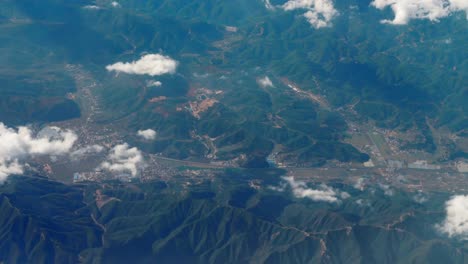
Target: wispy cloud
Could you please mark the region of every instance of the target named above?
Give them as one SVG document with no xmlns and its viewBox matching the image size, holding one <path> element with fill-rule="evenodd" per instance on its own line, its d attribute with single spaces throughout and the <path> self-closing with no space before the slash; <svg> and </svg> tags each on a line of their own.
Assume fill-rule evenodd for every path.
<svg viewBox="0 0 468 264">
<path fill-rule="evenodd" d="M 271 4 L 270 0 L 263 0 L 264 3 L 266 8 L 270 10 L 274 10 L 276 8 Z"/>
<path fill-rule="evenodd" d="M 73 160 L 78 160 L 82 158 L 87 155 L 99 153 L 103 151 L 104 149 L 105 148 L 99 145 L 89 145 L 91 146 L 86 146 L 73 151 L 70 154 L 70 158 Z"/>
<path fill-rule="evenodd" d="M 19 174 L 23 173 L 23 166 L 22 162 L 29 157 L 43 155 L 60 155 L 68 153 L 73 146 L 77 138 L 76 134 L 68 130 L 63 130 L 57 127 L 50 127 L 48 133 L 44 133 L 41 135 L 35 135 L 30 128 L 23 126 L 16 128 L 10 128 L 1 123 L 0 124 L 0 182 L 3 182 L 10 174 Z"/>
<path fill-rule="evenodd" d="M 86 5 L 82 7 L 85 9 L 92 10 L 98 10 L 102 8 L 96 5 Z"/>
<path fill-rule="evenodd" d="M 445 203 L 446 216 L 445 220 L 440 224 L 436 226 L 438 230 L 446 234 L 450 237 L 457 237 L 464 240 L 468 240 L 468 195 L 458 195 L 454 196 L 449 200 Z"/>
<path fill-rule="evenodd" d="M 109 156 L 108 154 L 107 160 L 100 164 L 100 168 L 113 172 L 121 173 L 126 172 L 130 173 L 134 178 L 138 173 L 138 169 L 144 162 L 143 156 L 140 150 L 139 151 L 136 147 L 130 148 L 127 143 L 117 145 L 111 150 Z"/>
<path fill-rule="evenodd" d="M 428 19 L 432 21 L 437 21 L 440 19 L 448 16 L 455 12 L 462 11 L 467 12 L 467 19 L 468 17 L 468 1 L 464 0 L 375 0 L 370 4 L 380 10 L 390 7 L 394 13 L 394 18 L 390 20 L 386 19 L 380 22 L 397 25 L 402 25 L 406 24 L 413 19 Z"/>
<path fill-rule="evenodd" d="M 106 66 L 107 71 L 111 71 L 120 72 L 129 74 L 146 75 L 155 76 L 167 74 L 175 74 L 178 64 L 179 63 L 168 56 L 166 56 L 159 54 L 147 54 L 140 58 L 139 60 L 130 62 L 118 62 L 114 64 Z"/>
</svg>

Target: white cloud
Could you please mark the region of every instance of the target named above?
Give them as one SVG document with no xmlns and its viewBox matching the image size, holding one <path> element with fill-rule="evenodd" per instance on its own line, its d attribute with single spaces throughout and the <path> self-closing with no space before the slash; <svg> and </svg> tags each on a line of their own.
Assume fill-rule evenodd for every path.
<svg viewBox="0 0 468 264">
<path fill-rule="evenodd" d="M 129 74 L 145 75 L 156 76 L 166 74 L 171 74 L 175 73 L 178 65 L 178 62 L 172 59 L 168 56 L 166 56 L 159 54 L 147 54 L 140 58 L 139 60 L 126 63 L 122 62 L 118 62 L 114 64 L 106 66 L 106 69 L 109 71 L 121 72 Z"/>
<path fill-rule="evenodd" d="M 98 145 L 89 145 L 91 146 L 86 146 L 78 149 L 70 153 L 70 158 L 73 160 L 77 160 L 82 158 L 87 155 L 98 153 L 102 152 L 104 149 L 102 146 Z"/>
<path fill-rule="evenodd" d="M 119 7 L 120 7 L 120 4 L 118 2 L 114 1 L 112 2 L 111 3 L 112 7 L 116 7 L 114 8 Z"/>
<path fill-rule="evenodd" d="M 3 182 L 10 174 L 19 174 L 23 173 L 23 166 L 21 161 L 31 156 L 48 155 L 61 155 L 69 152 L 77 139 L 76 134 L 71 131 L 67 130 L 64 131 L 57 127 L 49 127 L 46 132 L 36 135 L 27 127 L 9 128 L 0 122 L 0 182 Z"/>
<path fill-rule="evenodd" d="M 428 195 L 422 192 L 418 192 L 417 194 L 413 196 L 413 200 L 418 203 L 422 204 L 428 201 L 429 200 Z"/>
<path fill-rule="evenodd" d="M 303 15 L 311 25 L 315 28 L 321 28 L 325 27 L 330 26 L 331 22 L 334 17 L 338 15 L 338 11 L 334 7 L 332 0 L 290 0 L 281 7 L 286 11 L 290 11 L 298 9 L 303 9 L 308 10 Z"/>
<path fill-rule="evenodd" d="M 158 81 L 151 81 L 153 80 L 147 82 L 147 87 L 158 87 L 162 86 L 162 82 Z"/>
<path fill-rule="evenodd" d="M 138 171 L 138 167 L 144 163 L 143 156 L 140 150 L 134 147 L 130 148 L 128 144 L 124 143 L 124 144 L 117 145 L 113 148 L 108 156 L 107 161 L 102 162 L 99 168 L 114 172 L 129 172 L 133 177 L 137 176 Z"/>
<path fill-rule="evenodd" d="M 285 182 L 281 182 L 279 186 L 268 186 L 268 188 L 274 191 L 280 192 L 284 192 L 286 189 L 288 184 Z"/>
<path fill-rule="evenodd" d="M 467 19 L 468 17 L 468 1 L 464 0 L 375 0 L 370 4 L 378 9 L 382 10 L 390 6 L 394 14 L 394 18 L 391 20 L 385 19 L 380 22 L 397 25 L 403 25 L 408 23 L 412 19 L 428 19 L 432 21 L 437 21 L 452 14 L 453 12 L 464 11 L 467 13 Z"/>
<path fill-rule="evenodd" d="M 323 184 L 317 189 L 308 188 L 307 184 L 302 181 L 297 181 L 291 176 L 289 177 L 282 177 L 289 185 L 292 190 L 294 196 L 298 198 L 308 198 L 314 201 L 319 201 L 332 203 L 341 201 L 339 199 L 346 199 L 351 196 L 345 192 L 341 192 Z"/>
<path fill-rule="evenodd" d="M 380 190 L 381 189 L 384 193 L 384 195 L 389 196 L 393 196 L 394 194 L 394 192 L 392 188 L 388 185 L 379 183 Z"/>
<path fill-rule="evenodd" d="M 87 5 L 82 7 L 85 9 L 92 10 L 98 10 L 102 8 L 96 5 Z"/>
<path fill-rule="evenodd" d="M 271 4 L 270 0 L 264 0 L 265 7 L 270 10 L 274 10 L 276 8 Z"/>
<path fill-rule="evenodd" d="M 257 83 L 262 87 L 264 88 L 269 87 L 274 87 L 273 83 L 272 82 L 268 76 L 265 76 L 265 77 L 257 79 Z"/>
<path fill-rule="evenodd" d="M 351 197 L 351 195 L 349 193 L 345 192 L 339 192 L 341 198 L 343 199 L 347 199 Z"/>
<path fill-rule="evenodd" d="M 17 159 L 13 159 L 15 160 L 5 161 L 1 161 L 0 166 L 0 183 L 3 183 L 9 175 L 15 174 L 19 174 L 23 173 L 23 165 L 19 163 Z"/>
<path fill-rule="evenodd" d="M 363 199 L 359 199 L 355 201 L 357 205 L 358 205 L 362 207 L 370 207 L 371 205 L 371 203 L 367 200 Z"/>
<path fill-rule="evenodd" d="M 314 2 L 314 0 L 290 0 L 284 4 L 283 5 L 283 9 L 287 11 L 298 9 L 305 9 L 310 8 L 313 6 Z"/>
<path fill-rule="evenodd" d="M 458 195 L 453 197 L 446 202 L 446 217 L 444 221 L 440 224 L 436 226 L 441 232 L 446 234 L 450 237 L 457 237 L 468 241 L 468 195 Z"/>
<path fill-rule="evenodd" d="M 366 183 L 365 184 L 365 179 L 363 178 L 359 178 L 353 186 L 356 189 L 363 191 L 365 187 Z"/>
<path fill-rule="evenodd" d="M 154 140 L 156 137 L 156 131 L 151 129 L 148 129 L 144 130 L 138 130 L 137 135 L 143 138 L 143 139 L 150 140 Z"/>
<path fill-rule="evenodd" d="M 468 20 L 468 1 L 464 0 L 449 0 L 449 1 L 451 5 L 451 9 L 453 12 L 460 11 L 465 11 Z"/>
</svg>

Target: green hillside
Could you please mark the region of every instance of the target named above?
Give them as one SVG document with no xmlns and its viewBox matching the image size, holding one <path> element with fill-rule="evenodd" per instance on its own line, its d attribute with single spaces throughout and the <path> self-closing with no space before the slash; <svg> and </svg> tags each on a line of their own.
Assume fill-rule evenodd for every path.
<svg viewBox="0 0 468 264">
<path fill-rule="evenodd" d="M 409 195 L 397 191 L 393 197 L 385 196 L 381 190 L 360 192 L 346 186 L 335 186 L 349 192 L 353 196 L 338 203 L 330 204 L 292 197 L 288 190 L 283 193 L 263 188 L 256 190 L 247 186 L 243 179 L 262 179 L 266 183 L 277 184 L 273 176 L 260 176 L 257 171 L 257 176 L 243 176 L 230 173 L 214 181 L 206 181 L 188 188 L 181 188 L 178 182 L 165 183 L 161 182 L 123 185 L 118 183 L 108 183 L 103 186 L 93 184 L 86 186 L 67 186 L 38 178 L 14 177 L 1 187 L 2 242 L 0 246 L 0 259 L 9 263 L 40 262 L 75 262 L 79 259 L 85 263 L 149 263 L 153 262 L 170 263 L 217 263 L 221 262 L 236 263 L 248 262 L 279 263 L 377 263 L 439 263 L 443 260 L 461 264 L 467 253 L 464 243 L 453 243 L 441 238 L 434 227 L 442 218 L 442 214 L 438 212 L 445 197 L 434 193 L 429 203 L 422 205 L 413 201 Z M 97 207 L 95 190 L 100 190 L 108 202 Z M 362 206 L 355 202 L 360 199 L 369 200 L 371 204 Z"/>
</svg>

